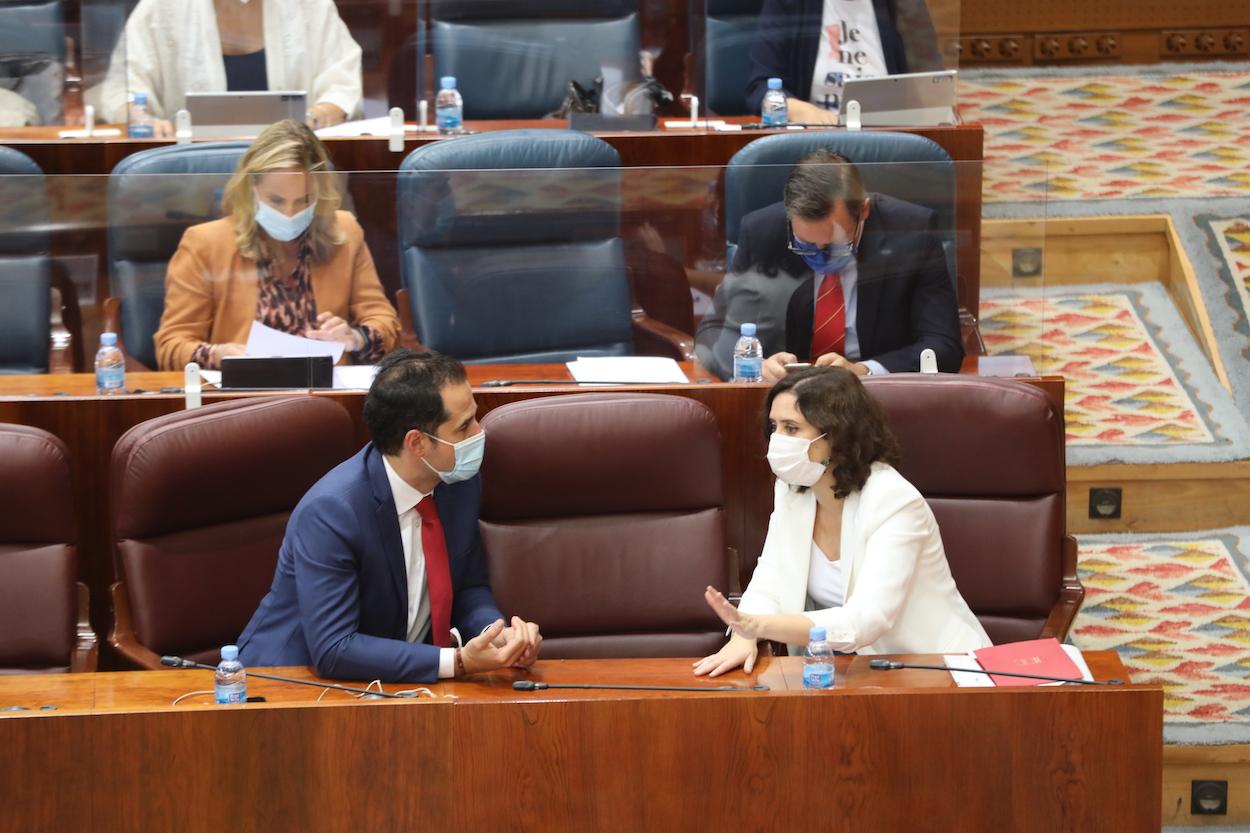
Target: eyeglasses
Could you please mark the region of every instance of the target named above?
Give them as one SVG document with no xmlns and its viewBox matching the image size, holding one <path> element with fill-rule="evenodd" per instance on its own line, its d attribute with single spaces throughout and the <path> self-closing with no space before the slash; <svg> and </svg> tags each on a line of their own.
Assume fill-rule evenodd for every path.
<svg viewBox="0 0 1250 833">
<path fill-rule="evenodd" d="M 864 219 L 862 216 L 857 223 L 855 235 L 852 241 L 844 243 L 832 243 L 821 248 L 813 244 L 802 243 L 795 237 L 791 220 L 787 217 L 787 247 L 789 251 L 801 256 L 822 256 L 828 259 L 855 256 L 863 229 Z"/>
</svg>

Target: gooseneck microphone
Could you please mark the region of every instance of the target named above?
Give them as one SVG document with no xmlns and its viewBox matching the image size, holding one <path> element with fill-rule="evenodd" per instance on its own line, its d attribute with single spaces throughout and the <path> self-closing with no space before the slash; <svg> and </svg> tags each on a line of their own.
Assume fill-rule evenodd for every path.
<svg viewBox="0 0 1250 833">
<path fill-rule="evenodd" d="M 736 692 L 769 691 L 770 687 L 762 683 L 751 687 L 741 687 L 728 685 L 715 687 L 673 686 L 630 685 L 586 684 L 571 684 L 549 683 L 530 681 L 515 681 L 512 686 L 514 690 L 526 692 L 553 689 L 585 689 L 663 691 L 718 692 Z"/>
<path fill-rule="evenodd" d="M 876 671 L 888 670 L 911 669 L 977 673 L 1000 676 L 1066 683 L 1085 685 L 1106 685 L 1117 686 L 1125 684 L 1121 679 L 1113 679 L 1102 681 L 1079 679 L 1011 672 L 991 671 L 979 668 L 955 668 L 943 665 L 912 664 L 903 662 L 883 659 L 874 659 L 869 661 L 869 667 Z"/>
<path fill-rule="evenodd" d="M 252 677 L 293 684 L 310 686 L 325 689 L 332 689 L 357 694 L 366 694 L 384 698 L 405 699 L 418 697 L 416 693 L 390 693 L 332 683 L 320 682 L 287 677 L 257 672 L 247 669 L 246 674 Z M 162 656 L 160 660 L 161 664 L 169 667 L 189 669 L 199 669 L 215 671 L 217 667 L 173 656 Z"/>
</svg>

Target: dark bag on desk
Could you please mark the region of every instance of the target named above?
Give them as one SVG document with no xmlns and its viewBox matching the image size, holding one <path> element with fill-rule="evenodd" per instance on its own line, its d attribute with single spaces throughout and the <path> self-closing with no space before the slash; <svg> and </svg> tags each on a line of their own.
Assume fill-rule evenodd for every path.
<svg viewBox="0 0 1250 833">
<path fill-rule="evenodd" d="M 333 384 L 333 362 L 329 356 L 302 357 L 255 357 L 240 356 L 222 358 L 222 389 L 292 389 L 331 388 Z"/>
</svg>

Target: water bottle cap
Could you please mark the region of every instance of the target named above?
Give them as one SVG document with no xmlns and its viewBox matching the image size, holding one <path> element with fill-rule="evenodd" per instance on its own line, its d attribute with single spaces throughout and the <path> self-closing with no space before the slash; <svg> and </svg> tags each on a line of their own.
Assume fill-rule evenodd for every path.
<svg viewBox="0 0 1250 833">
<path fill-rule="evenodd" d="M 754 337 L 757 332 L 757 325 L 754 323 L 743 323 L 741 325 L 740 332 L 743 337 Z"/>
<path fill-rule="evenodd" d="M 769 90 L 782 90 L 782 78 L 774 77 L 768 79 L 767 85 Z"/>
<path fill-rule="evenodd" d="M 227 645 L 222 647 L 221 652 L 221 657 L 223 661 L 234 661 L 238 660 L 239 650 L 236 645 Z"/>
<path fill-rule="evenodd" d="M 134 92 L 132 96 L 133 103 L 139 105 L 146 105 L 147 101 L 147 96 L 145 92 Z"/>
<path fill-rule="evenodd" d="M 441 87 L 445 89 L 456 89 L 456 76 L 444 76 L 440 78 Z"/>
<path fill-rule="evenodd" d="M 826 630 L 822 627 L 811 627 L 809 634 L 809 642 L 824 641 L 826 638 Z"/>
<path fill-rule="evenodd" d="M 112 332 L 105 332 L 101 334 L 100 340 L 101 346 L 116 346 L 117 342 L 117 334 Z"/>
</svg>

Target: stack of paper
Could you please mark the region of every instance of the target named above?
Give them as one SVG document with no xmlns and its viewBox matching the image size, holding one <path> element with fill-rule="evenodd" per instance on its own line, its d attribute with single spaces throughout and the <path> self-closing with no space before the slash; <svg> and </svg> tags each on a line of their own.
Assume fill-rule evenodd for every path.
<svg viewBox="0 0 1250 833">
<path fill-rule="evenodd" d="M 994 687 L 995 684 L 990 675 L 981 673 L 951 670 L 951 676 L 958 687 Z M 982 667 L 974 653 L 954 655 L 944 655 L 944 664 L 953 669 L 978 669 Z M 1060 646 L 1080 671 L 1081 678 L 1090 681 L 1094 680 L 1092 674 L 1079 649 L 1075 645 L 1064 644 Z M 1042 682 L 1038 685 L 1056 686 L 1065 684 L 1058 682 Z"/>
<path fill-rule="evenodd" d="M 689 379 L 673 359 L 660 357 L 581 357 L 566 364 L 574 380 L 580 383 L 623 384 L 647 383 L 652 384 L 689 383 Z"/>
<path fill-rule="evenodd" d="M 334 364 L 338 363 L 345 349 L 343 343 L 313 339 L 291 335 L 269 327 L 255 320 L 250 330 L 246 346 L 246 355 L 252 357 L 285 357 L 330 356 Z"/>
</svg>

